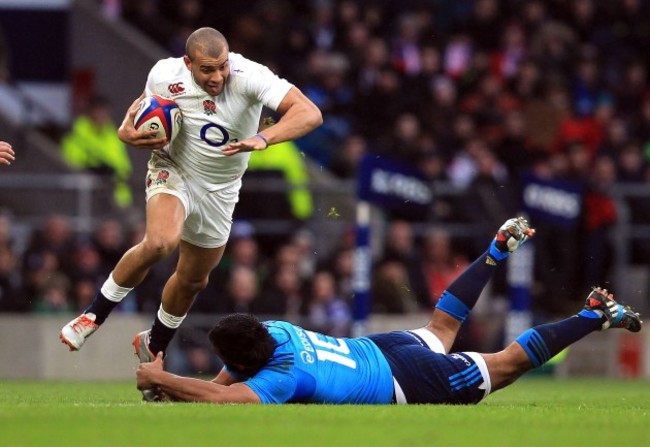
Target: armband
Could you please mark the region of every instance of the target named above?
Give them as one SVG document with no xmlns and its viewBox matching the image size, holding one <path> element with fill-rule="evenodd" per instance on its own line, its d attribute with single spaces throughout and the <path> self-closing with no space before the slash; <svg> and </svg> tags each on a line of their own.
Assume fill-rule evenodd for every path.
<svg viewBox="0 0 650 447">
<path fill-rule="evenodd" d="M 269 146 L 269 142 L 262 134 L 258 133 L 254 135 L 261 139 L 266 144 L 266 148 L 270 147 Z"/>
</svg>

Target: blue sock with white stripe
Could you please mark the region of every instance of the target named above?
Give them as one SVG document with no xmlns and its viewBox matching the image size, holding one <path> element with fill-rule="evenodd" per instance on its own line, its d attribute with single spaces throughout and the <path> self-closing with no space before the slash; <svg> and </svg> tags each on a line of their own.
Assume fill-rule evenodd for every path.
<svg viewBox="0 0 650 447">
<path fill-rule="evenodd" d="M 482 291 L 492 276 L 500 260 L 495 258 L 492 254 L 490 249 L 471 264 L 443 293 L 436 305 L 436 309 L 440 309 L 460 321 L 465 321 L 470 311 L 476 303 Z"/>
<path fill-rule="evenodd" d="M 527 330 L 518 337 L 515 341 L 520 344 L 530 359 L 535 368 L 542 365 L 570 345 L 574 343 L 595 330 L 599 330 L 605 318 L 601 313 L 588 310 L 583 310 L 579 314 L 564 320 L 553 323 L 537 326 Z"/>
</svg>

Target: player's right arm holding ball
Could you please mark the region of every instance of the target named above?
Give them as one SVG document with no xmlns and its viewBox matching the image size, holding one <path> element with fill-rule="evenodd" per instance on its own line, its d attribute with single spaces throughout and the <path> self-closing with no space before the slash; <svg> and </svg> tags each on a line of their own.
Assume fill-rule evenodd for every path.
<svg viewBox="0 0 650 447">
<path fill-rule="evenodd" d="M 123 121 L 118 130 L 118 137 L 125 143 L 140 148 L 154 150 L 163 148 L 168 143 L 164 138 L 155 138 L 157 130 L 139 131 L 134 128 L 134 120 L 140 101 L 144 99 L 146 95 L 144 92 L 131 104 L 127 111 Z"/>
</svg>

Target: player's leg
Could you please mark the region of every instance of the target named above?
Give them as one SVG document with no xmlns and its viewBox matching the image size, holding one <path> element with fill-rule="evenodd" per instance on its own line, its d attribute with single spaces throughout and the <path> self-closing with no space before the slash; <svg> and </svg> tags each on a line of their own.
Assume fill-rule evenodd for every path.
<svg viewBox="0 0 650 447">
<path fill-rule="evenodd" d="M 167 282 L 163 290 L 161 304 L 151 329 L 148 335 L 148 351 L 152 358 L 138 354 L 141 361 L 152 361 L 157 353 L 166 350 L 175 333 L 190 309 L 197 294 L 207 286 L 210 272 L 219 264 L 226 246 L 215 248 L 204 248 L 193 245 L 185 241 L 180 241 L 179 260 L 175 271 Z"/>
<path fill-rule="evenodd" d="M 640 331 L 642 323 L 638 314 L 633 311 L 629 306 L 624 306 L 616 302 L 613 295 L 606 290 L 595 288 L 588 296 L 583 310 L 570 318 L 553 323 L 536 326 L 524 332 L 512 343 L 502 351 L 494 354 L 482 354 L 486 362 L 489 373 L 493 392 L 512 383 L 527 371 L 542 365 L 564 349 L 594 331 L 612 328 L 622 328 L 632 332 Z"/>
<path fill-rule="evenodd" d="M 230 233 L 233 213 L 241 184 L 240 180 L 225 186 L 219 190 L 208 193 L 199 185 L 194 185 L 191 181 L 186 182 L 192 197 L 201 197 L 194 205 L 184 223 L 178 263 L 175 271 L 165 285 L 159 310 L 150 331 L 144 331 L 137 335 L 134 341 L 136 353 L 142 362 L 152 361 L 158 352 L 164 352 L 192 305 L 197 294 L 207 286 L 210 272 L 220 263 Z"/>
<path fill-rule="evenodd" d="M 525 219 L 520 217 L 508 220 L 501 226 L 487 251 L 477 259 L 444 291 L 437 304 L 430 321 L 424 329 L 415 330 L 420 332 L 427 330 L 433 333 L 443 344 L 445 353 L 449 351 L 455 340 L 462 323 L 476 303 L 482 291 L 500 264 L 504 262 L 506 258 L 528 239 L 534 235 L 534 231 Z"/>
<path fill-rule="evenodd" d="M 126 252 L 118 262 L 90 305 L 85 309 L 81 315 L 70 322 L 63 328 L 60 337 L 63 342 L 69 346 L 71 350 L 78 350 L 89 336 L 103 323 L 111 312 L 128 294 L 135 287 L 142 282 L 151 267 L 156 263 L 167 256 L 178 246 L 185 217 L 185 208 L 183 202 L 174 195 L 163 193 L 157 193 L 149 198 L 146 207 L 146 224 L 145 235 L 141 241 Z"/>
<path fill-rule="evenodd" d="M 225 246 L 210 249 L 198 247 L 181 240 L 179 255 L 179 259 L 176 270 L 167 282 L 163 290 L 161 304 L 150 330 L 143 331 L 137 334 L 133 342 L 135 353 L 142 364 L 154 361 L 157 353 L 166 350 L 192 305 L 197 294 L 206 287 L 210 271 L 218 264 L 223 254 Z M 158 401 L 161 397 L 152 389 L 142 390 L 143 400 L 148 401 Z"/>
</svg>

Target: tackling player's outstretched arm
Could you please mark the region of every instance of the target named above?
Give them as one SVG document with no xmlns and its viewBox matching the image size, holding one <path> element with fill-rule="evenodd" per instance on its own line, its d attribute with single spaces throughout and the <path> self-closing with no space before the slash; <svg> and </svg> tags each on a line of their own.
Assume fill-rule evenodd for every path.
<svg viewBox="0 0 650 447">
<path fill-rule="evenodd" d="M 266 149 L 269 145 L 296 139 L 305 135 L 322 124 L 323 120 L 321 112 L 316 105 L 303 94 L 295 85 L 287 93 L 277 109 L 281 116 L 277 123 L 261 131 L 256 135 L 241 141 L 229 144 L 222 152 L 226 155 L 233 155 L 240 152 L 247 152 Z"/>
<path fill-rule="evenodd" d="M 134 120 L 137 110 L 138 103 L 147 95 L 143 92 L 132 104 L 127 111 L 122 123 L 118 130 L 118 137 L 125 143 L 136 147 L 154 150 L 157 149 L 162 149 L 167 143 L 166 138 L 153 138 L 157 134 L 156 130 L 143 131 L 141 132 L 135 129 L 134 124 Z"/>
<path fill-rule="evenodd" d="M 162 353 L 159 353 L 154 362 L 140 364 L 136 372 L 138 390 L 157 388 L 163 396 L 167 396 L 170 400 L 190 402 L 221 403 L 262 403 L 257 394 L 244 384 L 236 383 L 229 386 L 203 380 L 178 376 L 164 371 L 163 366 Z"/>
</svg>

